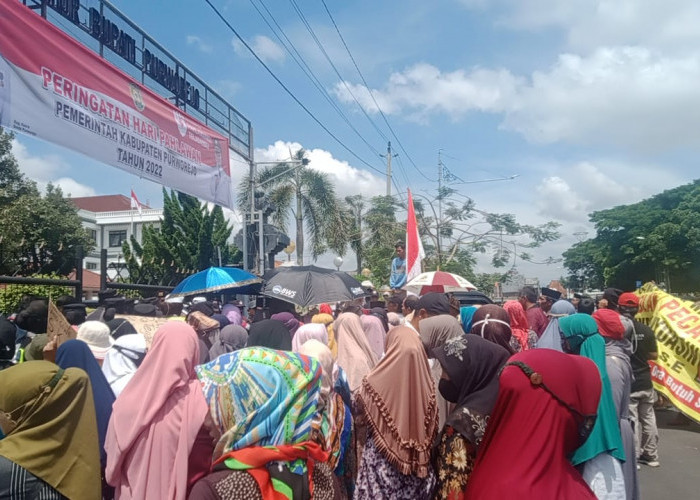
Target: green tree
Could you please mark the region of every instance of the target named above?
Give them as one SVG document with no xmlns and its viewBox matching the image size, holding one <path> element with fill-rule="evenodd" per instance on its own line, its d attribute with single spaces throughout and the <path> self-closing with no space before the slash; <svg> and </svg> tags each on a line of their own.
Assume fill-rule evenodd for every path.
<svg viewBox="0 0 700 500">
<path fill-rule="evenodd" d="M 240 252 L 228 242 L 231 232 L 231 227 L 226 219 L 220 206 L 215 206 L 211 209 L 204 203 L 199 202 L 195 197 L 173 191 L 169 193 L 163 188 L 164 203 L 163 220 L 160 227 L 145 226 L 141 244 L 132 236 L 130 242 L 123 243 L 123 253 L 131 282 L 170 285 L 178 282 L 193 273 L 219 264 L 219 250 L 223 266 L 240 262 Z"/>
<path fill-rule="evenodd" d="M 391 261 L 395 253 L 395 244 L 399 241 L 405 241 L 405 222 L 398 222 L 396 214 L 401 205 L 391 196 L 376 196 L 371 199 L 369 207 L 364 216 L 363 244 L 363 260 L 365 267 L 370 268 L 373 284 L 378 287 L 389 283 Z"/>
<path fill-rule="evenodd" d="M 700 273 L 700 180 L 689 184 L 665 191 L 640 202 L 591 213 L 589 217 L 595 226 L 597 236 L 574 245 L 564 253 L 564 264 L 569 272 L 569 276 L 596 287 L 609 286 L 630 289 L 634 288 L 638 280 L 664 282 L 669 288 L 673 283 L 673 291 L 696 291 Z"/>
<path fill-rule="evenodd" d="M 76 248 L 81 245 L 86 253 L 92 248 L 93 244 L 87 233 L 83 228 L 75 206 L 63 194 L 60 188 L 51 184 L 47 184 L 46 191 L 42 196 L 34 182 L 27 179 L 21 172 L 18 164 L 11 151 L 12 134 L 0 131 L 0 274 L 21 275 L 27 276 L 39 273 L 57 273 L 66 276 L 75 266 Z"/>
<path fill-rule="evenodd" d="M 308 163 L 304 150 L 300 149 L 293 155 L 295 160 L 305 163 L 288 164 L 283 162 L 258 172 L 255 180 L 256 186 L 260 186 L 260 198 L 265 195 L 271 207 L 271 222 L 283 232 L 287 232 L 289 217 L 295 220 L 297 264 L 304 265 L 305 237 L 309 237 L 312 256 L 315 260 L 328 249 L 342 256 L 347 248 L 348 222 L 347 211 L 336 197 L 334 186 L 326 174 L 307 167 Z M 250 179 L 246 176 L 241 182 L 239 190 L 239 209 L 246 211 L 250 208 Z"/>
</svg>

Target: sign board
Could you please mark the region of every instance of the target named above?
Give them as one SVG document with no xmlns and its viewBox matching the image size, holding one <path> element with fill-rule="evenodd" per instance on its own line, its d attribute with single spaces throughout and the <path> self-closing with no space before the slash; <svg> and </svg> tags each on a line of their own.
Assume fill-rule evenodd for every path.
<svg viewBox="0 0 700 500">
<path fill-rule="evenodd" d="M 231 177 L 229 162 L 229 138 L 196 120 L 168 101 L 17 1 L 1 1 L 0 6 L 0 125 L 74 150 L 100 161 L 182 192 L 228 207 L 232 206 Z M 192 109 L 201 104 L 199 91 L 185 80 L 180 79 L 150 53 L 143 52 L 145 70 L 169 85 Z M 131 58 L 132 43 L 111 28 L 113 48 L 120 50 L 127 59 Z M 79 6 L 78 0 L 56 4 Z M 72 10 L 70 16 L 78 17 L 79 10 Z"/>
</svg>

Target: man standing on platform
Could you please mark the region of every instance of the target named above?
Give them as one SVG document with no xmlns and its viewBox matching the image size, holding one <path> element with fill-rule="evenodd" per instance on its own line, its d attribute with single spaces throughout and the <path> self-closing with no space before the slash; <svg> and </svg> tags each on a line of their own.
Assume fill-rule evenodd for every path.
<svg viewBox="0 0 700 500">
<path fill-rule="evenodd" d="M 396 255 L 393 259 L 391 264 L 390 287 L 393 291 L 400 290 L 405 285 L 407 280 L 406 269 L 406 260 L 405 243 L 401 242 L 397 242 L 395 246 Z"/>
</svg>

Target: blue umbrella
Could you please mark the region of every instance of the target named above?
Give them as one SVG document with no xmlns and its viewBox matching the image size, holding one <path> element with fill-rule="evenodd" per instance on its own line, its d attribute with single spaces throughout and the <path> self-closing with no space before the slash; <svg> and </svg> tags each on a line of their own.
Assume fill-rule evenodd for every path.
<svg viewBox="0 0 700 500">
<path fill-rule="evenodd" d="M 224 290 L 235 291 L 238 293 L 247 293 L 252 291 L 255 285 L 262 283 L 262 279 L 244 270 L 238 268 L 218 267 L 211 267 L 186 278 L 176 286 L 174 290 L 169 294 L 169 297 L 177 297 L 215 292 Z"/>
</svg>

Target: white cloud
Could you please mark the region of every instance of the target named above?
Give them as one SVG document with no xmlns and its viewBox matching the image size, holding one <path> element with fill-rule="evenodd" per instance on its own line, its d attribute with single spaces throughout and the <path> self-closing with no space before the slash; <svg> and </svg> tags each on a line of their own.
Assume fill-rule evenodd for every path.
<svg viewBox="0 0 700 500">
<path fill-rule="evenodd" d="M 520 81 L 504 68 L 495 70 L 475 68 L 467 72 L 463 70 L 444 72 L 431 64 L 420 63 L 408 68 L 404 71 L 392 73 L 384 89 L 371 91 L 379 106 L 386 113 L 393 114 L 408 109 L 420 115 L 431 113 L 444 113 L 456 117 L 471 111 L 500 112 L 509 108 Z M 351 84 L 346 82 L 360 103 L 370 112 L 378 112 L 370 93 L 364 86 Z M 334 92 L 343 102 L 352 102 L 352 97 L 342 82 L 335 85 Z"/>
<path fill-rule="evenodd" d="M 74 179 L 64 176 L 59 177 L 61 173 L 70 169 L 70 167 L 59 155 L 51 155 L 39 156 L 33 155 L 27 150 L 26 146 L 15 138 L 12 143 L 12 152 L 18 162 L 21 171 L 30 179 L 36 182 L 40 190 L 45 190 L 46 185 L 50 182 L 55 185 L 60 186 L 63 191 L 64 195 L 73 197 L 92 196 L 97 193 L 92 187 L 82 184 Z"/>
<path fill-rule="evenodd" d="M 548 28 L 562 29 L 569 47 L 579 50 L 592 50 L 599 46 L 635 45 L 683 51 L 695 46 L 700 39 L 700 31 L 696 28 L 700 23 L 700 4 L 695 0 L 669 0 L 663 1 L 645 0 L 529 0 L 460 0 L 469 8 L 485 9 L 490 8 L 496 11 L 497 24 L 514 29 L 539 31 Z"/>
<path fill-rule="evenodd" d="M 199 50 L 204 53 L 213 53 L 213 46 L 203 41 L 199 36 L 191 35 L 187 35 L 186 38 L 187 45 L 193 45 Z"/>
<path fill-rule="evenodd" d="M 346 196 L 361 194 L 368 197 L 384 194 L 385 180 L 367 171 L 351 166 L 348 162 L 336 159 L 330 152 L 322 149 L 307 149 L 307 156 L 310 161 L 308 167 L 329 175 L 335 187 L 337 195 L 342 198 Z M 290 150 L 294 153 L 303 146 L 296 142 L 287 142 L 279 140 L 266 148 L 256 149 L 255 154 L 256 162 L 267 162 L 283 160 L 290 158 Z"/>
<path fill-rule="evenodd" d="M 284 48 L 266 36 L 262 35 L 256 35 L 252 40 L 248 41 L 249 45 L 258 56 L 266 63 L 270 62 L 283 63 L 286 57 L 286 53 Z M 252 57 L 248 50 L 238 38 L 232 39 L 232 45 L 236 54 L 242 57 Z"/>
<path fill-rule="evenodd" d="M 517 77 L 507 70 L 475 68 L 469 71 L 459 70 L 447 73 L 429 64 L 418 64 L 398 73 L 393 73 L 384 88 L 373 92 L 382 109 L 386 113 L 425 117 L 431 114 L 446 114 L 455 119 L 471 112 L 497 113 L 503 116 L 502 128 L 517 131 L 533 143 L 567 143 L 614 145 L 636 150 L 665 150 L 683 146 L 698 147 L 696 130 L 700 129 L 700 115 L 695 111 L 700 105 L 700 88 L 693 83 L 700 79 L 700 54 L 678 58 L 665 57 L 658 52 L 638 47 L 600 48 L 587 57 L 564 53 L 548 71 L 535 71 L 529 78 Z M 353 92 L 370 112 L 376 112 L 368 91 L 360 85 L 353 85 Z M 349 103 L 352 99 L 342 84 L 336 84 L 335 91 L 341 100 Z"/>
</svg>

